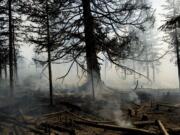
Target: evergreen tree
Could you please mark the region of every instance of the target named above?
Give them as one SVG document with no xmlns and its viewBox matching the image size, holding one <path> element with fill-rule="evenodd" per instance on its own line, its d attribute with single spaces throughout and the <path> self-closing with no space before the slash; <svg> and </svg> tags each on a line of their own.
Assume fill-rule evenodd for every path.
<svg viewBox="0 0 180 135">
<path fill-rule="evenodd" d="M 71 62 L 70 69 L 74 63 L 76 63 L 87 72 L 87 82 L 91 82 L 96 85 L 101 84 L 100 68 L 99 57 L 98 55 L 101 51 L 109 61 L 117 66 L 128 70 L 133 71 L 132 69 L 125 66 L 120 62 L 131 55 L 132 55 L 132 47 L 141 48 L 141 46 L 138 42 L 138 38 L 136 34 L 136 30 L 144 31 L 146 22 L 151 22 L 153 19 L 152 14 L 148 14 L 151 10 L 150 6 L 146 2 L 142 0 L 106 0 L 75 0 L 66 2 L 60 9 L 64 15 L 60 16 L 62 21 L 61 23 L 60 32 L 67 38 L 64 38 L 64 42 L 69 41 L 70 46 L 65 44 L 58 48 L 57 57 Z"/>
<path fill-rule="evenodd" d="M 178 27 L 179 23 L 178 22 L 179 18 L 178 20 L 180 13 L 180 2 L 177 0 L 167 0 L 166 5 L 164 5 L 165 10 L 169 11 L 167 12 L 169 13 L 165 15 L 165 16 L 167 20 L 165 24 L 160 27 L 161 30 L 165 30 L 166 34 L 165 38 L 164 36 L 164 41 L 168 43 L 169 45 L 169 49 L 174 52 L 175 52 L 176 56 L 176 61 L 178 69 L 179 89 L 180 87 L 180 32 Z"/>
<path fill-rule="evenodd" d="M 4 33 L 2 39 L 7 41 L 2 43 L 5 45 L 3 46 L 7 46 L 8 43 L 8 55 L 9 61 L 8 59 L 9 65 L 9 70 L 10 88 L 10 95 L 13 96 L 14 84 L 14 72 L 16 71 L 17 74 L 17 52 L 18 48 L 17 44 L 19 44 L 20 38 L 21 37 L 20 28 L 21 27 L 20 25 L 22 21 L 21 20 L 21 15 L 19 14 L 18 13 L 21 8 L 21 7 L 19 4 L 23 1 L 19 0 L 1 0 L 0 2 L 1 10 L 0 17 L 3 24 Z M 6 68 L 5 71 L 6 73 Z M 15 71 L 13 70 L 16 69 Z M 18 38 L 19 36 L 19 39 Z"/>
<path fill-rule="evenodd" d="M 7 20 L 6 12 L 5 3 L 1 3 L 0 8 L 0 78 L 2 78 L 2 72 L 4 68 L 5 74 L 4 72 L 5 76 L 7 75 L 6 72 L 6 66 L 8 63 L 8 31 L 7 33 L 8 29 L 6 24 Z"/>
<path fill-rule="evenodd" d="M 51 49 L 53 56 L 51 57 L 51 61 L 55 61 L 59 59 L 66 63 L 71 63 L 68 72 L 60 78 L 66 77 L 73 66 L 76 63 L 84 70 L 87 72 L 87 82 L 91 82 L 94 84 L 101 84 L 100 66 L 98 53 L 103 53 L 108 60 L 119 67 L 124 68 L 128 70 L 133 71 L 132 69 L 125 66 L 121 65 L 121 61 L 133 54 L 132 48 L 142 48 L 138 41 L 139 40 L 136 34 L 136 30 L 145 31 L 145 26 L 146 22 L 151 22 L 153 19 L 153 15 L 148 12 L 151 11 L 151 7 L 143 0 L 109 0 L 111 1 L 97 0 L 93 1 L 89 0 L 65 0 L 67 1 L 60 0 L 56 0 L 48 1 L 48 8 L 49 13 L 47 13 L 47 6 L 46 1 L 38 0 L 34 1 L 29 1 L 29 7 L 28 11 L 33 11 L 28 13 L 30 20 L 34 25 L 31 25 L 28 31 L 38 34 L 36 36 L 29 38 L 31 42 L 37 44 L 36 52 L 48 52 L 48 38 L 51 45 Z M 47 21 L 49 19 L 49 26 L 48 28 Z"/>
<path fill-rule="evenodd" d="M 30 23 L 31 24 L 26 27 L 27 34 L 28 32 L 27 37 L 28 41 L 36 45 L 35 52 L 39 54 L 46 52 L 47 52 L 47 60 L 49 79 L 50 100 L 50 105 L 54 104 L 53 103 L 53 89 L 51 61 L 52 58 L 51 53 L 52 51 L 56 50 L 57 46 L 60 46 L 61 42 L 61 38 L 60 34 L 58 30 L 59 28 L 59 23 L 58 25 L 59 20 L 60 8 L 62 4 L 62 1 L 58 0 L 34 0 L 27 3 L 26 2 L 26 7 L 23 12 L 25 12 L 28 17 L 28 19 Z"/>
</svg>

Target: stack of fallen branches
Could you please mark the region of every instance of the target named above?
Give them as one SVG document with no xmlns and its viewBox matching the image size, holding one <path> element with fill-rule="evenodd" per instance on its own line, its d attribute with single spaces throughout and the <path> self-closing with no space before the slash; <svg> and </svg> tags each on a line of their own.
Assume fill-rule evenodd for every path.
<svg viewBox="0 0 180 135">
<path fill-rule="evenodd" d="M 79 127 L 85 126 L 90 127 L 102 129 L 110 131 L 120 132 L 125 133 L 136 135 L 155 135 L 159 134 L 166 135 L 177 135 L 180 133 L 180 129 L 178 128 L 174 129 L 165 127 L 163 123 L 159 120 L 153 121 L 143 121 L 133 122 L 134 126 L 138 127 L 143 125 L 154 126 L 159 127 L 159 130 L 155 131 L 132 127 L 122 127 L 115 125 L 115 123 L 111 121 L 107 121 L 95 120 L 89 118 L 82 115 L 77 114 L 67 111 L 60 111 L 62 112 L 57 112 L 43 115 L 37 119 L 34 120 L 34 123 L 28 122 L 28 120 L 24 118 L 23 120 L 20 120 L 14 117 L 6 115 L 7 114 L 1 113 L 0 114 L 0 127 L 9 127 L 15 134 L 16 135 L 20 135 L 19 131 L 21 130 L 17 130 L 18 127 L 22 129 L 26 132 L 29 132 L 34 134 L 43 135 L 47 135 L 53 133 L 59 134 L 60 133 L 66 133 L 70 135 L 76 135 L 76 128 Z"/>
<path fill-rule="evenodd" d="M 102 121 L 92 120 L 85 118 L 82 117 L 74 113 L 67 111 L 63 111 L 65 112 L 61 112 L 53 113 L 45 115 L 37 121 L 42 121 L 44 122 L 39 125 L 50 128 L 54 130 L 62 130 L 68 132 L 72 135 L 76 134 L 75 133 L 73 127 L 68 129 L 66 128 L 62 128 L 62 115 L 66 114 L 66 117 L 69 115 L 69 120 L 66 118 L 66 122 L 70 122 L 72 123 L 68 125 L 68 127 L 72 127 L 70 125 L 76 125 L 81 126 L 79 125 L 84 125 L 92 127 L 97 128 L 114 131 L 124 132 L 125 133 L 129 133 L 145 135 L 156 135 L 156 133 L 152 131 L 136 128 L 128 128 L 122 127 L 115 125 L 111 125 L 114 124 L 112 121 Z M 53 118 L 53 123 L 52 121 Z M 50 123 L 52 124 L 47 124 Z M 58 121 L 59 119 L 59 123 Z M 46 124 L 45 122 L 46 120 Z M 75 127 L 77 126 L 73 126 Z"/>
</svg>

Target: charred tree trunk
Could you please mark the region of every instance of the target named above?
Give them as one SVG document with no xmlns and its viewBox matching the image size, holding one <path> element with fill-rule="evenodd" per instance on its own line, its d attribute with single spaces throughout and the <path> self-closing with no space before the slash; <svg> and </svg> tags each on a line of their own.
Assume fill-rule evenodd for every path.
<svg viewBox="0 0 180 135">
<path fill-rule="evenodd" d="M 15 46 L 14 49 L 14 54 L 13 52 L 14 56 L 14 74 L 17 81 L 18 79 L 18 69 L 17 60 L 17 56 Z"/>
<path fill-rule="evenodd" d="M 156 80 L 155 76 L 156 77 L 155 65 L 153 61 L 151 65 L 152 71 L 153 82 L 155 83 L 155 78 Z M 153 47 L 151 43 L 151 52 L 153 50 Z M 150 53 L 154 54 L 153 53 L 153 52 Z"/>
<path fill-rule="evenodd" d="M 175 29 L 175 35 L 176 33 L 175 38 L 177 39 L 175 39 L 176 53 L 177 60 L 178 72 L 179 86 L 179 90 L 180 88 L 180 58 L 179 54 L 180 56 L 179 51 L 179 43 L 177 35 L 177 29 Z"/>
<path fill-rule="evenodd" d="M 9 71 L 10 85 L 10 96 L 13 97 L 14 89 L 14 81 L 13 76 L 14 78 L 13 69 L 13 48 L 12 33 L 12 7 L 11 9 L 12 0 L 8 0 L 8 4 L 9 18 Z"/>
<path fill-rule="evenodd" d="M 152 64 L 153 76 L 153 82 L 157 81 L 156 80 L 156 75 L 155 77 L 156 72 L 155 71 L 155 66 L 153 62 Z"/>
<path fill-rule="evenodd" d="M 146 65 L 147 76 L 148 80 L 150 78 L 149 71 L 149 64 L 148 59 L 149 61 L 148 54 L 148 48 L 146 44 L 146 62 L 147 60 Z"/>
<path fill-rule="evenodd" d="M 179 91 L 180 89 L 180 60 L 179 47 L 178 33 L 177 30 L 177 26 L 175 23 L 175 31 L 174 32 L 175 36 L 174 34 L 175 38 L 175 48 L 177 60 L 178 72 L 179 86 Z M 175 4 L 173 0 L 174 11 L 173 15 L 176 16 Z"/>
<path fill-rule="evenodd" d="M 0 63 L 0 81 L 2 78 L 2 63 Z"/>
<path fill-rule="evenodd" d="M 7 66 L 5 62 L 4 67 L 4 75 L 6 81 L 7 78 Z"/>
<path fill-rule="evenodd" d="M 51 53 L 50 38 L 50 33 L 49 28 L 50 30 L 49 23 L 49 18 L 48 9 L 49 11 L 48 7 L 49 9 L 48 4 L 48 0 L 46 0 L 46 14 L 47 12 L 46 16 L 47 18 L 45 19 L 47 19 L 46 23 L 47 27 L 47 44 L 48 58 L 48 69 L 49 73 L 48 71 L 49 75 L 49 84 L 50 98 L 50 105 L 53 105 L 53 90 L 52 79 L 52 75 L 51 60 Z"/>
<path fill-rule="evenodd" d="M 94 90 L 93 91 L 94 87 L 93 89 L 94 82 L 99 82 L 99 84 L 101 80 L 100 73 L 100 67 L 98 61 L 96 48 L 96 44 L 94 34 L 94 22 L 93 17 L 91 11 L 90 2 L 91 4 L 90 0 L 82 0 L 83 8 L 84 24 L 85 40 L 86 48 L 86 52 L 87 70 L 88 78 L 87 78 L 89 82 L 92 82 L 93 97 L 95 97 Z"/>
<path fill-rule="evenodd" d="M 133 77 L 134 83 L 135 84 L 137 80 L 136 79 L 136 73 L 133 73 Z M 133 59 L 133 70 L 136 71 L 135 62 Z"/>
<path fill-rule="evenodd" d="M 15 41 L 15 29 L 14 22 L 13 20 L 12 31 L 12 37 L 13 51 L 13 56 L 14 60 L 13 58 L 14 64 L 14 75 L 16 80 L 18 80 L 18 73 L 17 60 L 16 50 Z"/>
</svg>

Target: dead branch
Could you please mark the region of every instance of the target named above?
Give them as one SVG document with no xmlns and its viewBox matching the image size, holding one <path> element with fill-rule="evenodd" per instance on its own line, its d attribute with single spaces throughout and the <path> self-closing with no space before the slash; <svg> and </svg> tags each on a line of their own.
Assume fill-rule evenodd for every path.
<svg viewBox="0 0 180 135">
<path fill-rule="evenodd" d="M 138 84 L 139 84 L 138 80 L 137 80 L 135 88 L 132 90 L 134 91 L 138 88 Z"/>
<path fill-rule="evenodd" d="M 169 135 L 169 134 L 164 126 L 160 120 L 157 120 L 157 123 L 160 129 L 163 134 L 164 135 Z"/>
<path fill-rule="evenodd" d="M 177 109 L 180 108 L 179 106 L 166 104 L 158 104 L 156 105 L 161 106 L 171 108 Z"/>
</svg>

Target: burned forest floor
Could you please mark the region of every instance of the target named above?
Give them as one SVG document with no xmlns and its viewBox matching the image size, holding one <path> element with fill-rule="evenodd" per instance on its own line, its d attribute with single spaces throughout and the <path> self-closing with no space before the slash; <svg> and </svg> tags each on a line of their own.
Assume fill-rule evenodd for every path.
<svg viewBox="0 0 180 135">
<path fill-rule="evenodd" d="M 180 135 L 180 94 L 178 91 L 170 90 L 154 90 L 150 89 L 145 91 L 141 89 L 141 90 L 132 91 L 124 90 L 125 91 L 112 90 L 108 93 L 100 94 L 102 95 L 96 97 L 96 99 L 92 99 L 90 95 L 87 95 L 76 92 L 66 93 L 66 91 L 56 92 L 54 95 L 54 105 L 50 106 L 47 92 L 27 90 L 18 92 L 14 98 L 10 98 L 2 95 L 0 98 L 0 134 L 5 135 L 80 135 L 122 135 L 126 134 L 131 135 Z"/>
</svg>

